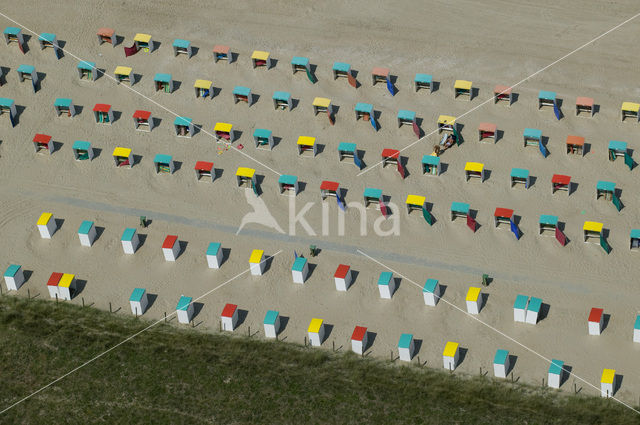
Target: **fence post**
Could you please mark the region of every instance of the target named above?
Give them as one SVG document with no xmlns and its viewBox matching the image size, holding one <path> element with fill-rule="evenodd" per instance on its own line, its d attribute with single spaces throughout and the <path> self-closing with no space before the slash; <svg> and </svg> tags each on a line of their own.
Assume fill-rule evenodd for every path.
<svg viewBox="0 0 640 425">
<path fill-rule="evenodd" d="M 109 310 L 111 314 L 112 312 L 112 305 L 110 301 L 109 303 Z"/>
<path fill-rule="evenodd" d="M 164 321 L 166 324 L 167 320 L 167 315 L 165 311 L 164 313 Z"/>
<path fill-rule="evenodd" d="M 82 299 L 82 306 L 84 309 L 85 306 L 84 297 L 80 298 Z"/>
</svg>

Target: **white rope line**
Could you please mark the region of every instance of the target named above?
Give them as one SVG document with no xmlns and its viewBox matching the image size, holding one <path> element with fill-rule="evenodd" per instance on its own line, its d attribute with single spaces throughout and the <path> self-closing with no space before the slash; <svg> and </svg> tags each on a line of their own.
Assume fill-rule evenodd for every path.
<svg viewBox="0 0 640 425">
<path fill-rule="evenodd" d="M 533 73 L 499 93 L 497 94 L 499 95 L 503 94 L 522 84 L 530 79 L 574 54 L 597 41 L 601 38 L 618 29 L 624 25 L 640 16 L 640 12 L 630 18 L 594 38 L 556 60 Z M 466 112 L 456 117 L 456 120 L 465 116 L 475 111 L 490 102 L 494 100 L 495 94 L 494 95 Z M 424 140 L 438 131 L 437 127 L 436 129 L 427 134 L 399 150 L 402 152 L 410 148 Z M 363 171 L 357 174 L 358 177 L 370 171 L 380 165 L 384 161 L 380 161 Z"/>
<path fill-rule="evenodd" d="M 539 357 L 551 365 L 551 360 L 529 347 L 523 344 L 512 337 L 499 330 L 487 323 L 483 321 L 452 303 L 441 297 L 439 297 L 439 301 L 443 302 L 497 333 Z M 372 261 L 401 277 L 422 290 L 423 288 L 418 284 L 409 278 L 358 249 L 357 252 Z M 601 391 L 599 388 L 572 372 L 569 372 L 563 365 L 562 370 L 568 374 L 576 378 L 580 381 L 596 390 L 600 393 Z M 624 402 L 612 396 L 609 396 L 614 400 L 622 405 L 639 414 L 640 412 Z"/>
<path fill-rule="evenodd" d="M 166 320 L 167 318 L 177 314 L 177 310 L 152 323 L 148 326 L 133 334 L 111 347 L 76 367 L 54 380 L 12 404 L 0 411 L 0 415 L 5 413 L 14 407 L 29 399 L 53 385 L 82 368 L 92 363 L 98 359 L 112 351 L 158 324 Z M 207 296 L 213 292 L 223 287 L 251 270 L 251 268 L 245 270 L 223 283 L 192 300 L 193 301 L 197 301 Z M 260 264 L 267 262 L 282 252 L 282 250 L 280 250 L 273 255 L 261 261 Z"/>
<path fill-rule="evenodd" d="M 193 126 L 200 131 L 210 136 L 219 142 L 221 141 L 233 148 L 233 150 L 241 154 L 252 161 L 258 164 L 279 176 L 283 175 L 282 174 L 234 146 L 232 144 L 221 139 L 216 135 L 207 131 L 203 126 L 195 125 Z M 101 72 L 103 76 L 107 77 L 117 83 L 121 86 L 136 94 L 176 117 L 180 117 L 180 115 L 154 100 L 134 89 L 133 87 L 122 84 L 112 76 L 105 72 Z M 38 38 L 39 34 L 3 13 L 0 11 L 0 15 L 18 26 L 23 28 Z M 89 62 L 80 58 L 71 52 L 58 46 L 60 50 L 79 61 Z M 95 71 L 100 72 L 96 66 Z"/>
</svg>

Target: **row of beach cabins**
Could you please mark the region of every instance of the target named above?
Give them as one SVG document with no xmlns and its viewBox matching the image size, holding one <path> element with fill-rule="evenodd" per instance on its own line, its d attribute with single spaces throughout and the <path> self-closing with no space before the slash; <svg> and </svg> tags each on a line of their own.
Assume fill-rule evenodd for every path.
<svg viewBox="0 0 640 425">
<path fill-rule="evenodd" d="M 539 322 L 543 306 L 542 299 L 525 295 L 517 295 L 513 307 L 514 321 L 534 325 Z M 70 273 L 52 272 L 46 284 L 50 297 L 57 300 L 72 300 L 76 291 L 76 276 Z M 26 281 L 22 265 L 12 263 L 3 274 L 7 291 L 18 291 Z M 497 349 L 493 362 L 494 376 L 506 379 L 512 368 L 510 354 L 507 350 Z M 605 317 L 604 308 L 591 308 L 587 318 L 587 331 L 589 335 L 599 336 L 604 331 Z M 411 362 L 416 354 L 416 348 L 413 334 L 401 334 L 397 346 L 398 358 L 402 361 Z M 176 315 L 179 323 L 190 324 L 194 317 L 194 301 L 192 297 L 181 295 L 176 306 Z M 320 318 L 311 318 L 306 336 L 311 346 L 321 346 L 325 339 L 325 321 Z M 562 361 L 553 359 L 548 371 L 548 386 L 559 389 L 569 374 Z M 478 315 L 484 306 L 484 299 L 481 288 L 472 286 L 468 289 L 465 300 L 467 314 Z M 438 279 L 428 278 L 422 290 L 425 305 L 435 308 L 441 299 L 441 288 Z M 382 271 L 377 282 L 380 299 L 392 299 L 396 290 L 396 280 L 392 272 Z M 457 342 L 447 341 L 442 355 L 444 368 L 452 371 L 459 365 L 461 345 Z M 220 314 L 220 326 L 223 331 L 234 331 L 238 324 L 238 305 L 227 303 Z M 346 293 L 354 280 L 350 265 L 339 264 L 334 274 L 335 289 Z M 263 321 L 265 338 L 277 338 L 281 330 L 280 311 L 268 310 Z M 309 274 L 309 264 L 307 258 L 296 254 L 291 269 L 293 283 L 305 284 Z M 138 316 L 146 312 L 148 304 L 148 294 L 145 288 L 134 288 L 129 299 L 132 313 Z M 352 351 L 362 356 L 369 347 L 367 327 L 356 325 L 351 338 Z M 262 249 L 254 249 L 249 256 L 249 271 L 252 276 L 264 275 L 268 258 Z M 162 253 L 165 261 L 175 262 L 180 254 L 180 242 L 177 235 L 167 235 L 162 245 Z M 140 243 L 136 228 L 126 228 L 120 238 L 124 254 L 135 255 Z M 43 213 L 37 221 L 38 232 L 43 239 L 51 239 L 57 229 L 55 219 L 51 213 Z M 617 389 L 618 378 L 614 369 L 604 369 L 601 381 L 601 396 L 612 397 Z M 220 242 L 210 242 L 205 253 L 208 268 L 219 269 L 223 264 L 222 246 Z M 97 236 L 95 222 L 83 221 L 78 230 L 80 245 L 91 248 Z M 635 319 L 632 341 L 640 343 L 640 314 Z"/>
</svg>

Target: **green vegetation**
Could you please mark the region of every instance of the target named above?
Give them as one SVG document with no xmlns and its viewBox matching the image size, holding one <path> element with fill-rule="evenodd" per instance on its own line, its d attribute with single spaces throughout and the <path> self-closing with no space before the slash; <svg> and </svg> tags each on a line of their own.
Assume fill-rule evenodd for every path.
<svg viewBox="0 0 640 425">
<path fill-rule="evenodd" d="M 412 366 L 400 366 L 383 360 L 363 359 L 350 353 L 342 354 L 280 342 L 268 342 L 253 338 L 206 333 L 160 324 L 143 333 L 0 416 L 0 423 L 87 423 L 130 424 L 227 423 L 284 424 L 374 423 L 548 424 L 638 423 L 638 415 L 614 402 L 594 397 L 560 395 L 554 392 L 524 385 L 499 383 L 488 378 L 469 377 Z M 144 320 L 61 303 L 4 296 L 0 298 L 0 340 L 2 344 L 0 367 L 0 410 L 55 379 L 148 325 Z"/>
</svg>

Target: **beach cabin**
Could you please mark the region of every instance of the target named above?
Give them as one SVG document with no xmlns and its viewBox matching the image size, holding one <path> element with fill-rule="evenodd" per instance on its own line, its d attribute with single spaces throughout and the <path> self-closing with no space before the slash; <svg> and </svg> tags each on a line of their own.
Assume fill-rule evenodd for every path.
<svg viewBox="0 0 640 425">
<path fill-rule="evenodd" d="M 266 338 L 276 338 L 280 330 L 281 323 L 280 319 L 280 315 L 278 311 L 268 310 L 265 316 L 263 323 L 265 335 Z"/>
<path fill-rule="evenodd" d="M 593 117 L 595 112 L 594 103 L 594 99 L 589 97 L 577 97 L 576 102 L 576 116 L 579 116 L 582 112 L 583 116 L 585 114 L 590 117 Z"/>
<path fill-rule="evenodd" d="M 135 288 L 132 292 L 129 300 L 132 313 L 137 316 L 144 314 L 147 308 L 148 304 L 148 296 L 146 290 L 143 288 Z"/>
<path fill-rule="evenodd" d="M 473 89 L 471 81 L 461 80 L 456 80 L 454 84 L 454 99 L 460 96 L 467 96 L 469 101 L 473 99 Z"/>
<path fill-rule="evenodd" d="M 606 398 L 613 397 L 615 393 L 616 389 L 616 371 L 613 369 L 603 369 L 601 380 L 601 396 Z"/>
<path fill-rule="evenodd" d="M 397 117 L 398 126 L 399 128 L 403 125 L 405 124 L 413 126 L 416 125 L 416 114 L 414 111 L 404 110 L 399 110 Z"/>
<path fill-rule="evenodd" d="M 443 351 L 443 364 L 445 369 L 452 371 L 456 368 L 458 363 L 459 357 L 459 343 L 450 341 L 447 342 Z"/>
<path fill-rule="evenodd" d="M 126 228 L 123 232 L 121 238 L 121 242 L 123 250 L 125 254 L 134 254 L 138 248 L 140 243 L 138 234 L 135 228 Z"/>
<path fill-rule="evenodd" d="M 157 154 L 154 159 L 154 166 L 156 174 L 163 173 L 173 174 L 175 167 L 174 162 L 171 155 Z"/>
<path fill-rule="evenodd" d="M 96 227 L 93 221 L 84 220 L 79 227 L 78 231 L 78 235 L 80 242 L 81 246 L 91 247 L 95 240 L 97 235 Z"/>
<path fill-rule="evenodd" d="M 73 295 L 75 295 L 76 287 L 76 279 L 74 274 L 63 273 L 58 283 L 58 297 L 63 300 L 71 300 Z"/>
<path fill-rule="evenodd" d="M 4 37 L 7 45 L 13 42 L 17 43 L 20 50 L 24 53 L 24 37 L 22 32 L 20 28 L 14 27 L 6 27 L 4 30 Z"/>
<path fill-rule="evenodd" d="M 294 56 L 291 61 L 291 65 L 293 74 L 294 74 L 298 71 L 303 71 L 310 75 L 311 71 L 309 63 L 309 59 L 306 57 L 300 57 Z"/>
<path fill-rule="evenodd" d="M 71 98 L 57 98 L 54 102 L 54 109 L 57 115 L 58 116 L 65 115 L 71 118 L 71 117 L 75 116 L 76 110 Z"/>
<path fill-rule="evenodd" d="M 394 164 L 397 168 L 400 161 L 400 151 L 394 149 L 384 148 L 381 154 L 382 162 L 382 168 L 385 168 L 389 164 Z"/>
<path fill-rule="evenodd" d="M 33 91 L 36 92 L 38 88 L 38 75 L 36 71 L 34 66 L 22 64 L 17 68 L 17 72 L 20 82 L 24 82 L 26 80 L 30 80 L 32 84 Z"/>
<path fill-rule="evenodd" d="M 558 217 L 553 215 L 546 215 L 542 214 L 544 215 L 540 215 L 539 222 L 539 234 L 541 235 L 545 233 L 545 232 L 549 232 L 555 235 L 557 231 L 558 227 Z"/>
<path fill-rule="evenodd" d="M 209 179 L 212 183 L 215 179 L 216 175 L 213 162 L 197 161 L 194 168 L 196 176 L 197 181 L 209 181 Z"/>
<path fill-rule="evenodd" d="M 369 204 L 377 204 L 379 209 L 382 202 L 383 202 L 382 193 L 382 189 L 370 188 L 365 188 L 363 195 L 365 208 L 368 208 Z"/>
<path fill-rule="evenodd" d="M 441 288 L 437 279 L 427 279 L 427 280 L 423 288 L 423 295 L 424 301 L 426 306 L 436 306 L 440 298 L 441 292 Z"/>
<path fill-rule="evenodd" d="M 194 307 L 192 301 L 192 297 L 188 297 L 181 295 L 176 308 L 177 315 L 179 323 L 186 324 L 190 323 L 192 319 L 194 312 Z"/>
<path fill-rule="evenodd" d="M 205 100 L 208 97 L 213 98 L 214 94 L 212 81 L 208 80 L 201 79 L 197 79 L 194 84 L 194 87 L 196 98 L 201 98 Z"/>
<path fill-rule="evenodd" d="M 236 179 L 238 187 L 242 187 L 244 186 L 248 188 L 255 188 L 256 184 L 255 169 L 248 168 L 244 167 L 238 167 L 236 174 Z"/>
<path fill-rule="evenodd" d="M 374 112 L 373 105 L 359 102 L 355 107 L 355 112 L 356 120 L 362 119 L 364 121 L 370 121 L 371 117 Z"/>
<path fill-rule="evenodd" d="M 390 70 L 389 68 L 381 67 L 374 67 L 371 73 L 372 83 L 374 86 L 379 82 L 385 82 L 389 81 L 390 75 Z"/>
<path fill-rule="evenodd" d="M 21 265 L 11 264 L 7 269 L 4 274 L 4 279 L 7 290 L 18 290 L 22 285 L 25 281 L 23 270 Z"/>
<path fill-rule="evenodd" d="M 513 308 L 514 316 L 514 321 L 519 322 L 526 323 L 526 315 L 529 298 L 524 295 L 517 295 L 514 304 Z"/>
<path fill-rule="evenodd" d="M 526 312 L 526 318 L 525 322 L 529 324 L 537 324 L 538 319 L 542 305 L 542 300 L 535 297 L 530 297 Z"/>
<path fill-rule="evenodd" d="M 592 308 L 588 317 L 588 329 L 589 335 L 600 335 L 602 331 L 604 319 L 603 308 Z"/>
<path fill-rule="evenodd" d="M 340 194 L 340 189 L 339 184 L 340 183 L 326 180 L 322 180 L 320 187 L 321 199 L 324 201 L 328 196 L 332 196 L 338 198 Z"/>
<path fill-rule="evenodd" d="M 250 107 L 253 102 L 253 97 L 250 88 L 245 87 L 241 86 L 235 86 L 232 93 L 233 95 L 235 105 L 239 102 L 246 102 Z"/>
<path fill-rule="evenodd" d="M 426 197 L 417 195 L 413 195 L 409 194 L 411 195 L 407 195 L 406 202 L 407 212 L 408 216 L 413 210 L 417 210 L 422 211 L 426 210 Z"/>
<path fill-rule="evenodd" d="M 499 227 L 503 224 L 508 225 L 511 229 L 514 224 L 512 220 L 514 212 L 512 209 L 503 208 L 501 207 L 497 207 L 494 212 L 494 224 L 497 229 Z"/>
<path fill-rule="evenodd" d="M 548 386 L 552 388 L 559 389 L 563 382 L 564 372 L 564 362 L 556 359 L 552 359 L 550 366 L 548 370 Z"/>
<path fill-rule="evenodd" d="M 631 229 L 630 234 L 630 250 L 636 251 L 640 250 L 640 229 Z"/>
<path fill-rule="evenodd" d="M 220 60 L 225 60 L 229 63 L 231 63 L 233 59 L 233 55 L 230 50 L 230 47 L 226 45 L 214 45 L 213 50 L 213 54 L 214 62 L 216 63 Z"/>
<path fill-rule="evenodd" d="M 37 222 L 37 227 L 39 231 L 41 238 L 46 239 L 51 239 L 53 235 L 57 230 L 57 226 L 56 221 L 52 214 L 53 213 L 43 212 Z"/>
<path fill-rule="evenodd" d="M 93 109 L 94 116 L 96 123 L 108 124 L 111 125 L 114 119 L 113 115 L 113 111 L 110 104 L 96 104 Z"/>
<path fill-rule="evenodd" d="M 299 256 L 295 260 L 291 268 L 292 274 L 293 283 L 304 284 L 304 283 L 308 276 L 309 271 L 309 267 L 307 259 L 303 257 Z"/>
<path fill-rule="evenodd" d="M 264 254 L 264 250 L 254 249 L 251 254 L 249 260 L 250 270 L 251 274 L 255 276 L 259 276 L 263 274 L 267 260 L 263 260 Z"/>
<path fill-rule="evenodd" d="M 164 257 L 165 261 L 170 261 L 172 262 L 176 260 L 180 252 L 180 244 L 177 235 L 167 235 L 164 241 L 162 246 L 162 250 Z"/>
<path fill-rule="evenodd" d="M 512 168 L 510 175 L 510 187 L 513 188 L 517 184 L 523 184 L 525 188 L 529 189 L 528 188 L 530 184 L 530 179 L 529 170 L 525 169 L 517 168 Z"/>
<path fill-rule="evenodd" d="M 512 88 L 508 86 L 500 85 L 496 85 L 494 88 L 494 104 L 497 104 L 499 102 L 505 102 L 509 106 L 511 106 L 513 102 L 513 97 Z"/>
<path fill-rule="evenodd" d="M 395 291 L 396 287 L 396 283 L 391 272 L 381 272 L 378 281 L 378 286 L 380 298 L 385 299 L 391 299 Z"/>
<path fill-rule="evenodd" d="M 214 130 L 216 137 L 223 139 L 229 142 L 233 142 L 235 139 L 235 132 L 233 129 L 233 125 L 229 123 L 219 122 L 214 126 Z"/>
<path fill-rule="evenodd" d="M 278 183 L 279 191 L 281 195 L 292 196 L 296 196 L 299 190 L 298 177 L 296 176 L 283 174 L 278 177 Z"/>
<path fill-rule="evenodd" d="M 287 109 L 292 110 L 292 100 L 290 92 L 280 91 L 275 91 L 272 98 L 274 106 L 274 109 L 278 109 L 283 110 Z"/>
<path fill-rule="evenodd" d="M 223 258 L 223 252 L 221 248 L 221 243 L 217 242 L 211 242 L 208 246 L 206 253 L 206 257 L 208 266 L 208 268 L 213 269 L 219 269 L 221 265 Z"/>
<path fill-rule="evenodd" d="M 186 55 L 188 59 L 192 57 L 192 49 L 191 42 L 186 40 L 180 39 L 175 39 L 173 43 L 174 58 L 180 54 Z"/>
<path fill-rule="evenodd" d="M 191 118 L 183 117 L 176 117 L 174 121 L 174 125 L 176 136 L 181 137 L 185 137 L 189 138 L 193 137 L 194 129 L 193 123 Z"/>
<path fill-rule="evenodd" d="M 621 118 L 623 122 L 626 118 L 630 118 L 636 121 L 640 121 L 640 104 L 631 102 L 623 102 L 621 108 Z"/>
<path fill-rule="evenodd" d="M 506 378 L 510 367 L 509 354 L 508 350 L 498 349 L 494 357 L 493 366 L 494 372 L 494 376 L 498 378 Z"/>
<path fill-rule="evenodd" d="M 462 218 L 466 219 L 471 216 L 469 216 L 470 205 L 467 203 L 456 202 L 452 202 L 450 210 L 451 221 L 453 222 L 457 218 Z"/>
<path fill-rule="evenodd" d="M 633 342 L 638 343 L 640 343 L 640 314 L 636 316 L 636 319 L 634 323 Z"/>
<path fill-rule="evenodd" d="M 606 200 L 612 201 L 615 194 L 615 182 L 610 182 L 599 180 L 596 186 L 596 199 L 602 197 Z"/>
<path fill-rule="evenodd" d="M 156 73 L 154 77 L 154 83 L 155 91 L 163 91 L 166 93 L 172 93 L 174 89 L 174 82 L 171 74 L 163 73 Z"/>
<path fill-rule="evenodd" d="M 136 110 L 133 115 L 133 120 L 135 128 L 137 131 L 151 132 L 154 126 L 154 121 L 153 117 L 149 111 L 140 110 Z"/>
<path fill-rule="evenodd" d="M 81 80 L 85 79 L 91 81 L 95 81 L 95 71 L 97 70 L 95 62 L 85 61 L 80 61 L 77 66 L 77 70 L 79 79 Z"/>
<path fill-rule="evenodd" d="M 398 345 L 398 349 L 399 359 L 402 361 L 410 362 L 415 354 L 415 348 L 414 339 L 412 334 L 402 334 L 399 340 Z"/>
<path fill-rule="evenodd" d="M 589 239 L 594 238 L 598 240 L 598 241 L 594 243 L 600 243 L 601 238 L 603 238 L 603 224 L 597 222 L 585 221 L 583 227 L 583 232 L 584 242 L 587 243 Z"/>
<path fill-rule="evenodd" d="M 272 135 L 272 131 L 267 129 L 255 129 L 253 134 L 254 142 L 256 149 L 272 150 L 274 146 L 274 140 Z"/>
<path fill-rule="evenodd" d="M 542 131 L 538 129 L 525 128 L 523 132 L 523 147 L 534 146 L 539 147 L 542 143 Z"/>
<path fill-rule="evenodd" d="M 368 332 L 366 327 L 356 326 L 352 334 L 351 339 L 351 343 L 352 351 L 357 354 L 363 355 L 367 347 L 367 336 Z"/>
<path fill-rule="evenodd" d="M 117 38 L 114 29 L 108 28 L 99 28 L 97 32 L 97 38 L 100 46 L 104 43 L 110 43 L 114 48 L 117 43 Z"/>
<path fill-rule="evenodd" d="M 465 299 L 467 311 L 470 314 L 479 314 L 480 310 L 482 307 L 482 301 L 481 288 L 477 287 L 469 287 L 468 291 Z"/>
<path fill-rule="evenodd" d="M 609 161 L 615 161 L 616 157 L 621 157 L 626 158 L 628 155 L 627 143 L 620 141 L 610 141 L 608 147 L 608 155 Z"/>
<path fill-rule="evenodd" d="M 584 150 L 585 138 L 583 137 L 572 135 L 568 135 L 566 141 L 566 154 L 576 154 L 584 157 Z"/>
<path fill-rule="evenodd" d="M 59 46 L 56 35 L 52 33 L 41 33 L 38 37 L 39 44 L 42 51 L 43 49 L 49 48 L 53 49 L 54 53 L 59 60 L 60 56 L 61 50 Z"/>
<path fill-rule="evenodd" d="M 497 128 L 496 124 L 490 123 L 480 123 L 478 127 L 478 141 L 482 142 L 486 139 L 493 139 L 493 143 L 496 143 L 497 139 Z"/>
<path fill-rule="evenodd" d="M 315 97 L 312 104 L 313 110 L 315 115 L 322 112 L 328 114 L 330 117 L 332 114 L 332 104 L 330 99 L 321 97 Z"/>
<path fill-rule="evenodd" d="M 540 109 L 544 106 L 549 106 L 557 109 L 556 92 L 540 90 L 538 100 L 538 109 Z"/>
<path fill-rule="evenodd" d="M 317 146 L 315 142 L 316 138 L 308 136 L 299 136 L 297 143 L 297 151 L 299 156 L 315 157 L 317 153 Z"/>
<path fill-rule="evenodd" d="M 12 126 L 15 126 L 16 109 L 14 100 L 6 98 L 0 98 L 0 115 L 8 114 L 9 120 Z"/>
<path fill-rule="evenodd" d="M 333 77 L 335 81 L 338 77 L 342 78 L 349 78 L 349 77 L 353 78 L 350 64 L 341 62 L 334 62 L 332 69 Z"/>
<path fill-rule="evenodd" d="M 35 134 L 32 142 L 36 153 L 45 153 L 49 154 L 49 155 L 53 153 L 54 147 L 53 141 L 51 136 L 43 134 Z"/>
<path fill-rule="evenodd" d="M 352 282 L 352 274 L 350 266 L 344 264 L 340 264 L 337 268 L 334 274 L 335 287 L 337 291 L 347 291 Z"/>
<path fill-rule="evenodd" d="M 128 148 L 120 147 L 116 147 L 114 150 L 112 155 L 114 159 L 115 165 L 118 167 L 122 167 L 127 166 L 130 168 L 132 168 L 134 160 L 133 157 L 132 150 Z"/>
<path fill-rule="evenodd" d="M 324 340 L 325 332 L 325 327 L 322 319 L 317 318 L 313 318 L 310 323 L 308 330 L 308 334 L 309 342 L 311 346 L 320 346 Z"/>
<path fill-rule="evenodd" d="M 114 75 L 117 82 L 119 84 L 123 82 L 127 82 L 131 86 L 133 86 L 135 82 L 135 77 L 133 71 L 131 67 L 123 66 L 117 66 L 114 71 Z"/>
<path fill-rule="evenodd" d="M 59 289 L 59 285 L 61 278 L 62 280 L 63 273 L 53 272 L 47 282 L 47 286 L 50 298 L 56 298 L 56 299 L 60 297 Z"/>
<path fill-rule="evenodd" d="M 227 303 L 223 309 L 221 316 L 221 329 L 224 331 L 234 331 L 237 324 L 238 318 L 238 310 L 237 305 L 233 304 Z"/>
<path fill-rule="evenodd" d="M 338 157 L 340 162 L 345 158 L 355 158 L 357 155 L 356 144 L 354 143 L 341 142 L 338 147 Z"/>
<path fill-rule="evenodd" d="M 456 118 L 452 116 L 442 115 L 438 116 L 437 125 L 439 135 L 443 131 L 449 132 L 453 132 L 456 127 Z"/>
<path fill-rule="evenodd" d="M 272 64 L 270 54 L 269 52 L 255 50 L 252 54 L 251 58 L 253 69 L 264 66 L 267 70 L 271 68 Z"/>
<path fill-rule="evenodd" d="M 551 181 L 552 185 L 552 194 L 558 191 L 566 191 L 568 197 L 571 192 L 571 177 L 566 175 L 553 174 Z"/>
<path fill-rule="evenodd" d="M 137 51 L 142 50 L 148 53 L 152 52 L 154 49 L 154 43 L 150 34 L 137 33 L 134 37 L 134 44 Z"/>
<path fill-rule="evenodd" d="M 465 175 L 465 181 L 469 181 L 472 178 L 479 178 L 481 182 L 484 182 L 485 175 L 484 170 L 484 164 L 475 162 L 467 162 L 464 169 Z"/>
<path fill-rule="evenodd" d="M 421 89 L 427 89 L 430 93 L 433 92 L 433 80 L 432 75 L 427 74 L 417 73 L 414 79 L 414 85 L 416 93 Z"/>
</svg>

